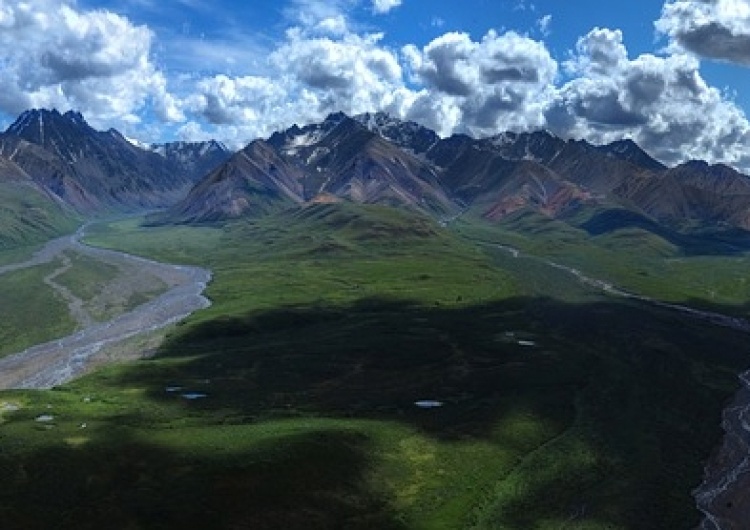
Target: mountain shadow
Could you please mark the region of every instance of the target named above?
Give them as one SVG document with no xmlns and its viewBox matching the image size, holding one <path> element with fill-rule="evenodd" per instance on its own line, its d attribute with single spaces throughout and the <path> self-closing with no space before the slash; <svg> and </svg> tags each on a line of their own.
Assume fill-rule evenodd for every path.
<svg viewBox="0 0 750 530">
<path fill-rule="evenodd" d="M 738 228 L 728 227 L 705 227 L 685 232 L 667 227 L 638 212 L 622 209 L 610 209 L 598 213 L 579 226 L 591 235 L 596 236 L 610 233 L 624 229 L 640 229 L 655 235 L 677 247 L 686 256 L 700 255 L 723 255 L 728 256 L 740 254 L 746 252 L 750 249 L 750 232 Z"/>
</svg>

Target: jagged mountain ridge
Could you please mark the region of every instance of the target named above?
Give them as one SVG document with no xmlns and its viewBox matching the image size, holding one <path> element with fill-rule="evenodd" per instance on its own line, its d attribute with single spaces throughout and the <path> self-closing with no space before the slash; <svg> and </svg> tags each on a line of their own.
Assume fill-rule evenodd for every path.
<svg viewBox="0 0 750 530">
<path fill-rule="evenodd" d="M 234 155 L 224 164 L 218 167 L 192 189 L 186 198 L 176 203 L 164 214 L 153 216 L 151 222 L 212 222 L 240 216 L 249 212 L 260 214 L 285 204 L 293 204 L 301 200 L 303 190 L 300 184 L 302 172 L 278 156 L 275 150 L 262 140 L 256 140 Z"/>
<path fill-rule="evenodd" d="M 199 156 L 190 162 L 192 166 L 181 166 L 168 158 L 135 145 L 115 130 L 98 131 L 89 125 L 80 113 L 70 111 L 62 114 L 55 110 L 35 110 L 23 113 L 0 137 L 0 156 L 6 157 L 20 167 L 38 184 L 84 214 L 106 211 L 134 211 L 168 206 L 184 195 L 197 179 L 195 168 L 201 163 Z"/>
<path fill-rule="evenodd" d="M 223 143 L 213 140 L 208 141 L 188 142 L 184 141 L 172 142 L 161 144 L 151 144 L 147 148 L 166 159 L 174 169 L 192 181 L 196 182 L 205 176 L 211 171 L 229 159 L 233 154 Z"/>
<path fill-rule="evenodd" d="M 750 178 L 730 168 L 695 162 L 668 169 L 629 139 L 598 147 L 581 140 L 563 140 L 547 132 L 505 133 L 489 138 L 476 139 L 460 134 L 440 139 L 436 133 L 413 122 L 403 122 L 381 113 L 350 117 L 338 112 L 320 123 L 279 131 L 264 141 L 258 140 L 211 174 L 165 217 L 173 221 L 212 220 L 266 212 L 271 205 L 291 205 L 327 200 L 346 200 L 365 203 L 381 203 L 416 208 L 442 217 L 466 209 L 496 222 L 520 210 L 531 209 L 551 217 L 563 217 L 582 208 L 623 208 L 660 223 L 676 226 L 693 223 L 725 224 L 750 230 Z"/>
<path fill-rule="evenodd" d="M 48 191 L 65 203 L 80 212 L 89 212 L 103 209 L 103 203 L 93 192 L 83 187 L 72 167 L 53 153 L 40 146 L 11 135 L 0 135 L 0 157 L 4 157 L 25 173 L 35 184 Z"/>
<path fill-rule="evenodd" d="M 629 139 L 598 147 L 581 140 L 563 140 L 544 131 L 500 134 L 480 140 L 461 134 L 442 139 L 433 131 L 416 123 L 402 121 L 381 113 L 360 115 L 352 118 L 341 113 L 332 114 L 323 122 L 277 132 L 266 140 L 256 140 L 234 156 L 217 142 L 176 142 L 142 149 L 115 131 L 95 131 L 78 112 L 26 111 L 0 138 L 0 154 L 22 169 L 37 186 L 83 212 L 171 207 L 164 219 L 179 222 L 209 221 L 262 213 L 274 208 L 314 202 L 343 200 L 411 207 L 445 218 L 466 209 L 492 220 L 501 220 L 517 211 L 529 208 L 552 217 L 563 217 L 579 208 L 608 206 L 628 209 L 661 223 L 674 225 L 707 223 L 750 229 L 750 178 L 726 166 L 689 162 L 670 169 L 654 159 Z"/>
<path fill-rule="evenodd" d="M 277 134 L 269 139 L 269 144 L 277 148 L 296 165 L 305 169 L 307 177 L 303 180 L 304 192 L 303 200 L 310 201 L 322 194 L 330 194 L 356 202 L 369 203 L 379 202 L 395 205 L 406 205 L 438 212 L 442 210 L 451 211 L 453 205 L 447 193 L 443 190 L 437 172 L 422 160 L 367 129 L 355 120 L 339 113 L 330 116 L 318 129 L 314 126 L 303 129 L 296 135 L 287 135 L 283 141 Z"/>
<path fill-rule="evenodd" d="M 647 212 L 657 219 L 683 219 L 712 224 L 724 224 L 745 229 L 750 228 L 750 178 L 724 165 L 712 165 L 699 161 L 691 161 L 665 170 L 650 178 L 634 178 L 622 185 L 618 193 L 639 205 Z"/>
<path fill-rule="evenodd" d="M 344 200 L 360 203 L 376 203 L 415 208 L 439 215 L 458 212 L 458 207 L 443 187 L 438 174 L 431 164 L 369 130 L 357 121 L 341 113 L 331 115 L 323 122 L 303 127 L 294 126 L 284 131 L 276 133 L 266 140 L 256 140 L 214 171 L 162 217 L 166 221 L 179 222 L 202 221 L 264 213 L 273 206 Z"/>
<path fill-rule="evenodd" d="M 631 140 L 619 140 L 607 145 L 593 145 L 581 140 L 563 140 L 543 130 L 527 133 L 504 133 L 487 139 L 476 139 L 459 134 L 437 141 L 419 156 L 438 167 L 442 181 L 454 197 L 479 210 L 486 217 L 498 220 L 515 211 L 529 207 L 551 216 L 558 216 L 583 204 L 608 204 L 635 210 L 660 222 L 676 225 L 695 223 L 724 224 L 750 230 L 750 178 L 725 165 L 711 165 L 701 161 L 693 161 L 670 168 L 653 158 Z M 407 138 L 416 125 L 406 122 L 400 134 L 393 118 L 363 119 L 373 131 L 385 130 L 388 138 Z"/>
<path fill-rule="evenodd" d="M 433 131 L 415 122 L 398 120 L 381 111 L 377 113 L 366 113 L 354 116 L 354 119 L 375 133 L 387 140 L 415 154 L 422 154 L 428 151 L 440 141 L 440 137 Z"/>
</svg>

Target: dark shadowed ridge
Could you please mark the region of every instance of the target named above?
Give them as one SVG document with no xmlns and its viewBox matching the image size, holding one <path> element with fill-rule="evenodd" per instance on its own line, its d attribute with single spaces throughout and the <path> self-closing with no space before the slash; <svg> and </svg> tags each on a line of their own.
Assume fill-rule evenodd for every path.
<svg viewBox="0 0 750 530">
<path fill-rule="evenodd" d="M 27 173 L 38 184 L 84 214 L 99 213 L 106 211 L 134 211 L 164 207 L 172 204 L 183 195 L 196 178 L 194 173 L 163 156 L 133 144 L 116 130 L 98 131 L 89 125 L 80 113 L 70 111 L 62 114 L 55 110 L 31 110 L 22 114 L 0 137 L 0 155 L 10 159 Z M 186 166 L 199 164 L 202 150 L 193 148 L 193 162 L 187 161 L 187 154 L 182 158 Z"/>
</svg>

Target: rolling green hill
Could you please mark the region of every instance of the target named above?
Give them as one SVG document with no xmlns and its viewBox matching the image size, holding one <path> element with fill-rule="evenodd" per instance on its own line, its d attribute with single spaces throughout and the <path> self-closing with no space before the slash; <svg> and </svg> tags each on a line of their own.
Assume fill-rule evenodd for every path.
<svg viewBox="0 0 750 530">
<path fill-rule="evenodd" d="M 215 277 L 207 292 L 214 304 L 175 328 L 155 358 L 107 368 L 50 392 L 5 392 L 0 395 L 1 470 L 0 511 L 5 528 L 183 528 L 605 529 L 693 528 L 699 520 L 690 491 L 700 482 L 704 461 L 719 440 L 721 410 L 738 385 L 736 374 L 747 365 L 746 339 L 740 333 L 639 302 L 606 296 L 534 256 L 517 257 L 487 242 L 515 245 L 543 257 L 566 253 L 573 261 L 590 251 L 593 264 L 603 269 L 619 262 L 618 275 L 631 263 L 656 265 L 679 250 L 646 238 L 643 248 L 655 249 L 630 258 L 609 240 L 569 226 L 561 231 L 533 216 L 517 216 L 510 225 L 483 224 L 466 219 L 445 229 L 421 214 L 377 206 L 331 204 L 292 209 L 258 219 L 237 220 L 218 227 L 141 227 L 135 219 L 91 228 L 91 242 L 165 260 L 210 266 Z M 440 401 L 440 407 L 421 408 L 420 401 Z M 675 281 L 674 292 L 694 292 Z M 729 310 L 716 300 L 713 310 Z"/>
</svg>

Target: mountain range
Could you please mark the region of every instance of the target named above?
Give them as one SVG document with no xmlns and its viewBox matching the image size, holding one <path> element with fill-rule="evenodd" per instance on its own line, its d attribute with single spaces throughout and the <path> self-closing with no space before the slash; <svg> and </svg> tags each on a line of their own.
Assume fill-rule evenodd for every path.
<svg viewBox="0 0 750 530">
<path fill-rule="evenodd" d="M 692 161 L 669 169 L 628 139 L 597 147 L 584 141 L 564 140 L 543 131 L 527 133 L 506 133 L 478 140 L 461 134 L 442 139 L 433 131 L 412 122 L 404 122 L 380 113 L 349 117 L 338 112 L 319 124 L 292 127 L 265 140 L 256 140 L 214 170 L 182 199 L 160 216 L 163 222 L 205 222 L 246 215 L 259 215 L 273 208 L 313 202 L 345 200 L 364 203 L 383 203 L 417 209 L 445 219 L 465 211 L 496 223 L 521 211 L 534 211 L 546 216 L 565 220 L 586 218 L 604 212 L 630 212 L 630 216 L 613 215 L 620 222 L 657 223 L 677 230 L 696 225 L 750 229 L 750 178 L 728 167 Z"/>
<path fill-rule="evenodd" d="M 215 222 L 313 203 L 343 201 L 404 207 L 447 220 L 463 213 L 496 223 L 528 211 L 597 231 L 633 226 L 681 230 L 704 227 L 750 230 L 750 178 L 729 167 L 692 160 L 672 168 L 665 166 L 628 139 L 601 146 L 578 140 L 564 140 L 546 132 L 502 133 L 482 140 L 459 134 L 444 139 L 426 127 L 378 113 L 350 117 L 342 113 L 331 114 L 322 122 L 302 127 L 295 125 L 268 138 L 255 140 L 234 154 L 217 141 L 141 146 L 114 130 L 96 131 L 79 113 L 35 110 L 24 112 L 0 137 L 0 187 L 23 186 L 52 207 L 87 216 L 107 213 L 162 210 L 150 218 L 153 223 L 198 223 Z"/>
<path fill-rule="evenodd" d="M 181 146 L 168 145 L 150 150 L 143 149 L 128 140 L 116 130 L 98 131 L 91 127 L 80 114 L 72 111 L 61 114 L 55 110 L 32 110 L 24 113 L 0 136 L 0 155 L 22 170 L 33 183 L 52 194 L 79 213 L 86 215 L 111 211 L 117 212 L 161 208 L 171 205 L 183 195 L 212 163 L 217 164 L 224 160 L 220 156 L 228 151 L 217 143 Z"/>
</svg>

